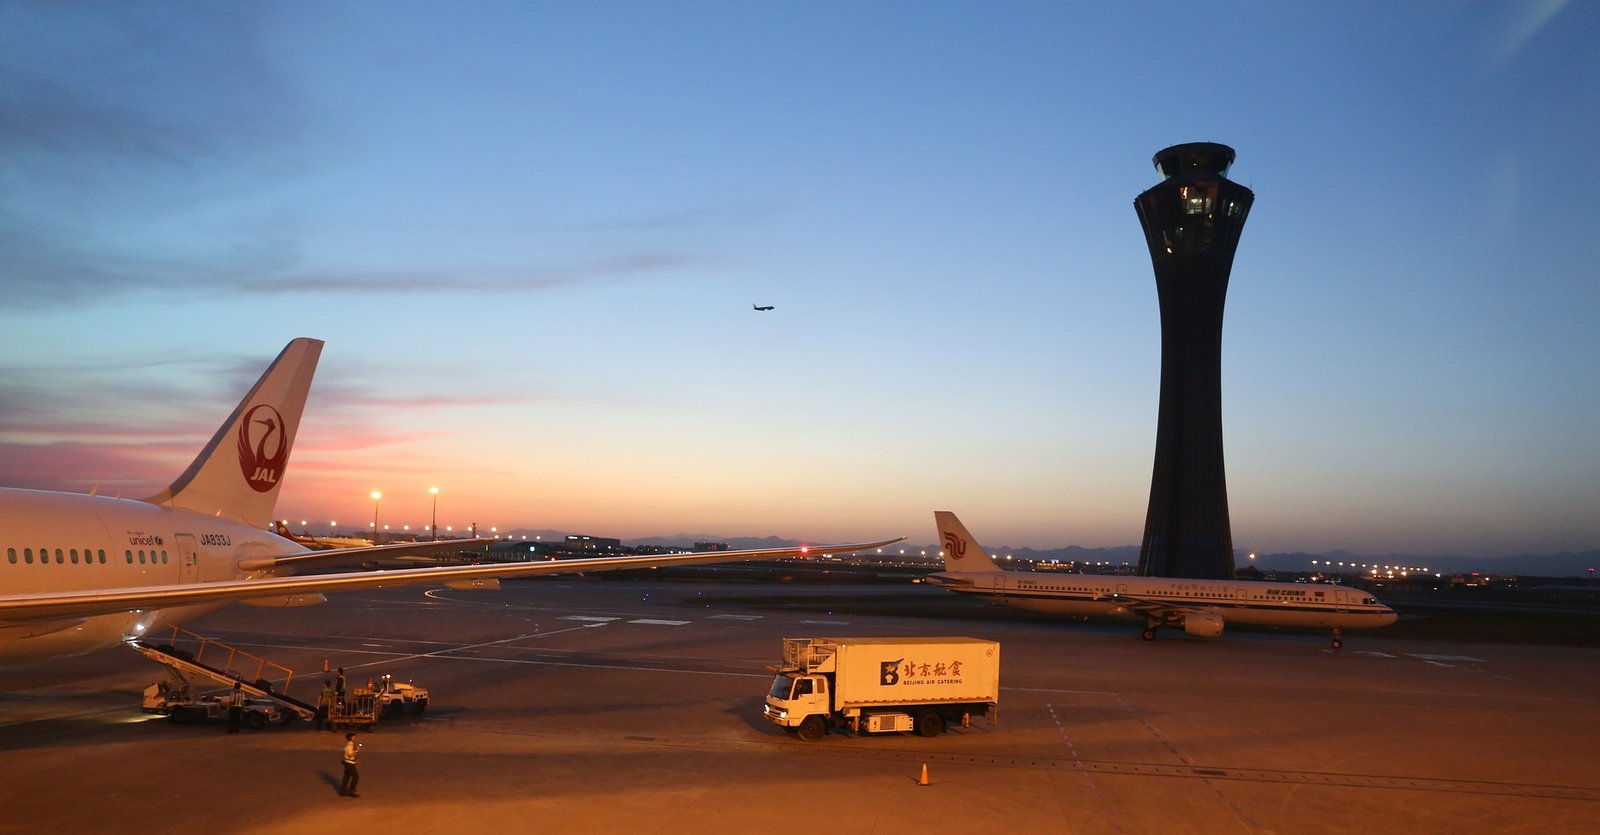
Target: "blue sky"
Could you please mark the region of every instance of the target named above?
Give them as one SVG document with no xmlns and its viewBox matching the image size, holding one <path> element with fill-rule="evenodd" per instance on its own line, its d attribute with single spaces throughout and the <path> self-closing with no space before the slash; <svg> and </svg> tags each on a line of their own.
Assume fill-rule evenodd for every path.
<svg viewBox="0 0 1600 835">
<path fill-rule="evenodd" d="M 1224 141 L 1239 152 L 1231 176 L 1257 193 L 1230 283 L 1223 353 L 1224 426 L 1234 539 L 1240 549 L 1486 555 L 1600 548 L 1600 385 L 1592 180 L 1600 105 L 1600 6 L 1585 3 L 1219 4 L 1115 4 L 812 3 L 0 3 L 0 363 L 0 485 L 147 494 L 169 483 L 281 345 L 301 334 L 328 341 L 280 507 L 287 518 L 369 520 L 376 488 L 394 525 L 427 523 L 429 485 L 441 486 L 440 524 L 549 528 L 628 537 L 685 532 L 843 540 L 901 534 L 932 541 L 931 509 L 955 509 L 986 543 L 1036 547 L 1137 544 L 1149 491 L 1160 361 L 1155 284 L 1131 200 L 1158 180 L 1150 156 L 1179 141 Z"/>
</svg>

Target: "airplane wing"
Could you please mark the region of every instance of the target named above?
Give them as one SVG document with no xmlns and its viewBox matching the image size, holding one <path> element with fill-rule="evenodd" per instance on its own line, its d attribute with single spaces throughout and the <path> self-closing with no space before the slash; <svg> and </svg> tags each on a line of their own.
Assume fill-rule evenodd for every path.
<svg viewBox="0 0 1600 835">
<path fill-rule="evenodd" d="M 674 555 L 585 558 L 524 563 L 505 563 L 360 572 L 78 591 L 0 595 L 0 625 L 80 618 L 96 615 L 225 601 L 276 598 L 391 586 L 458 583 L 553 574 L 594 572 L 634 568 L 719 563 L 847 553 L 872 549 L 902 541 L 905 536 L 883 541 L 846 545 L 687 553 Z"/>
<path fill-rule="evenodd" d="M 1107 595 L 1110 599 L 1122 605 L 1127 611 L 1168 623 L 1180 620 L 1189 615 L 1209 613 L 1213 610 L 1197 606 L 1178 605 L 1169 601 L 1144 598 L 1116 593 Z"/>
<path fill-rule="evenodd" d="M 248 571 L 290 569 L 299 569 L 307 566 L 349 564 L 374 560 L 480 549 L 500 541 L 492 538 L 478 538 L 427 542 L 398 543 L 387 545 L 328 549 L 242 560 L 238 564 L 240 569 Z"/>
</svg>

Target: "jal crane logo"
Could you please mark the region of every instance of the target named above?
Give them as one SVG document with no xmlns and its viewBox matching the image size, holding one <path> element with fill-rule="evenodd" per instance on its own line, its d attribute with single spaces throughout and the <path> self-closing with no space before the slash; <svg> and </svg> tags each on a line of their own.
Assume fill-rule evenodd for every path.
<svg viewBox="0 0 1600 835">
<path fill-rule="evenodd" d="M 285 435 L 285 423 L 278 411 L 271 405 L 261 404 L 249 410 L 240 423 L 238 435 L 238 452 L 241 469 L 247 483 L 255 491 L 265 493 L 276 487 L 285 466 L 288 453 L 288 444 Z"/>
</svg>

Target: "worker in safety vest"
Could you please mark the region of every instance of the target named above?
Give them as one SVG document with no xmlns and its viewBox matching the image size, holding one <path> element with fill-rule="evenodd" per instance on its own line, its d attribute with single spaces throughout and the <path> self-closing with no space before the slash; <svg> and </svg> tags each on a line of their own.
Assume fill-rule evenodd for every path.
<svg viewBox="0 0 1600 835">
<path fill-rule="evenodd" d="M 240 683 L 236 682 L 227 700 L 228 716 L 228 733 L 238 733 L 245 700 Z"/>
<path fill-rule="evenodd" d="M 334 699 L 334 692 L 330 682 L 325 681 L 317 699 L 315 721 L 317 730 L 322 730 L 326 727 L 331 730 L 332 728 L 329 722 L 329 712 Z"/>
<path fill-rule="evenodd" d="M 343 775 L 339 791 L 340 795 L 350 797 L 359 797 L 356 791 L 359 780 L 358 761 L 361 744 L 355 741 L 356 733 L 347 731 L 342 756 Z"/>
</svg>

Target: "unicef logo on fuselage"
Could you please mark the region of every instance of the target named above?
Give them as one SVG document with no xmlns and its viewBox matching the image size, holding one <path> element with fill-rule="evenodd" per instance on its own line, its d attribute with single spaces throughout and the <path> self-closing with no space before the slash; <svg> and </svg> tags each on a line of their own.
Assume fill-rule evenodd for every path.
<svg viewBox="0 0 1600 835">
<path fill-rule="evenodd" d="M 262 404 L 249 409 L 241 421 L 238 434 L 238 453 L 241 470 L 248 485 L 258 492 L 267 492 L 276 487 L 286 463 L 288 448 L 285 435 L 285 424 L 279 412 L 272 405 Z"/>
</svg>

